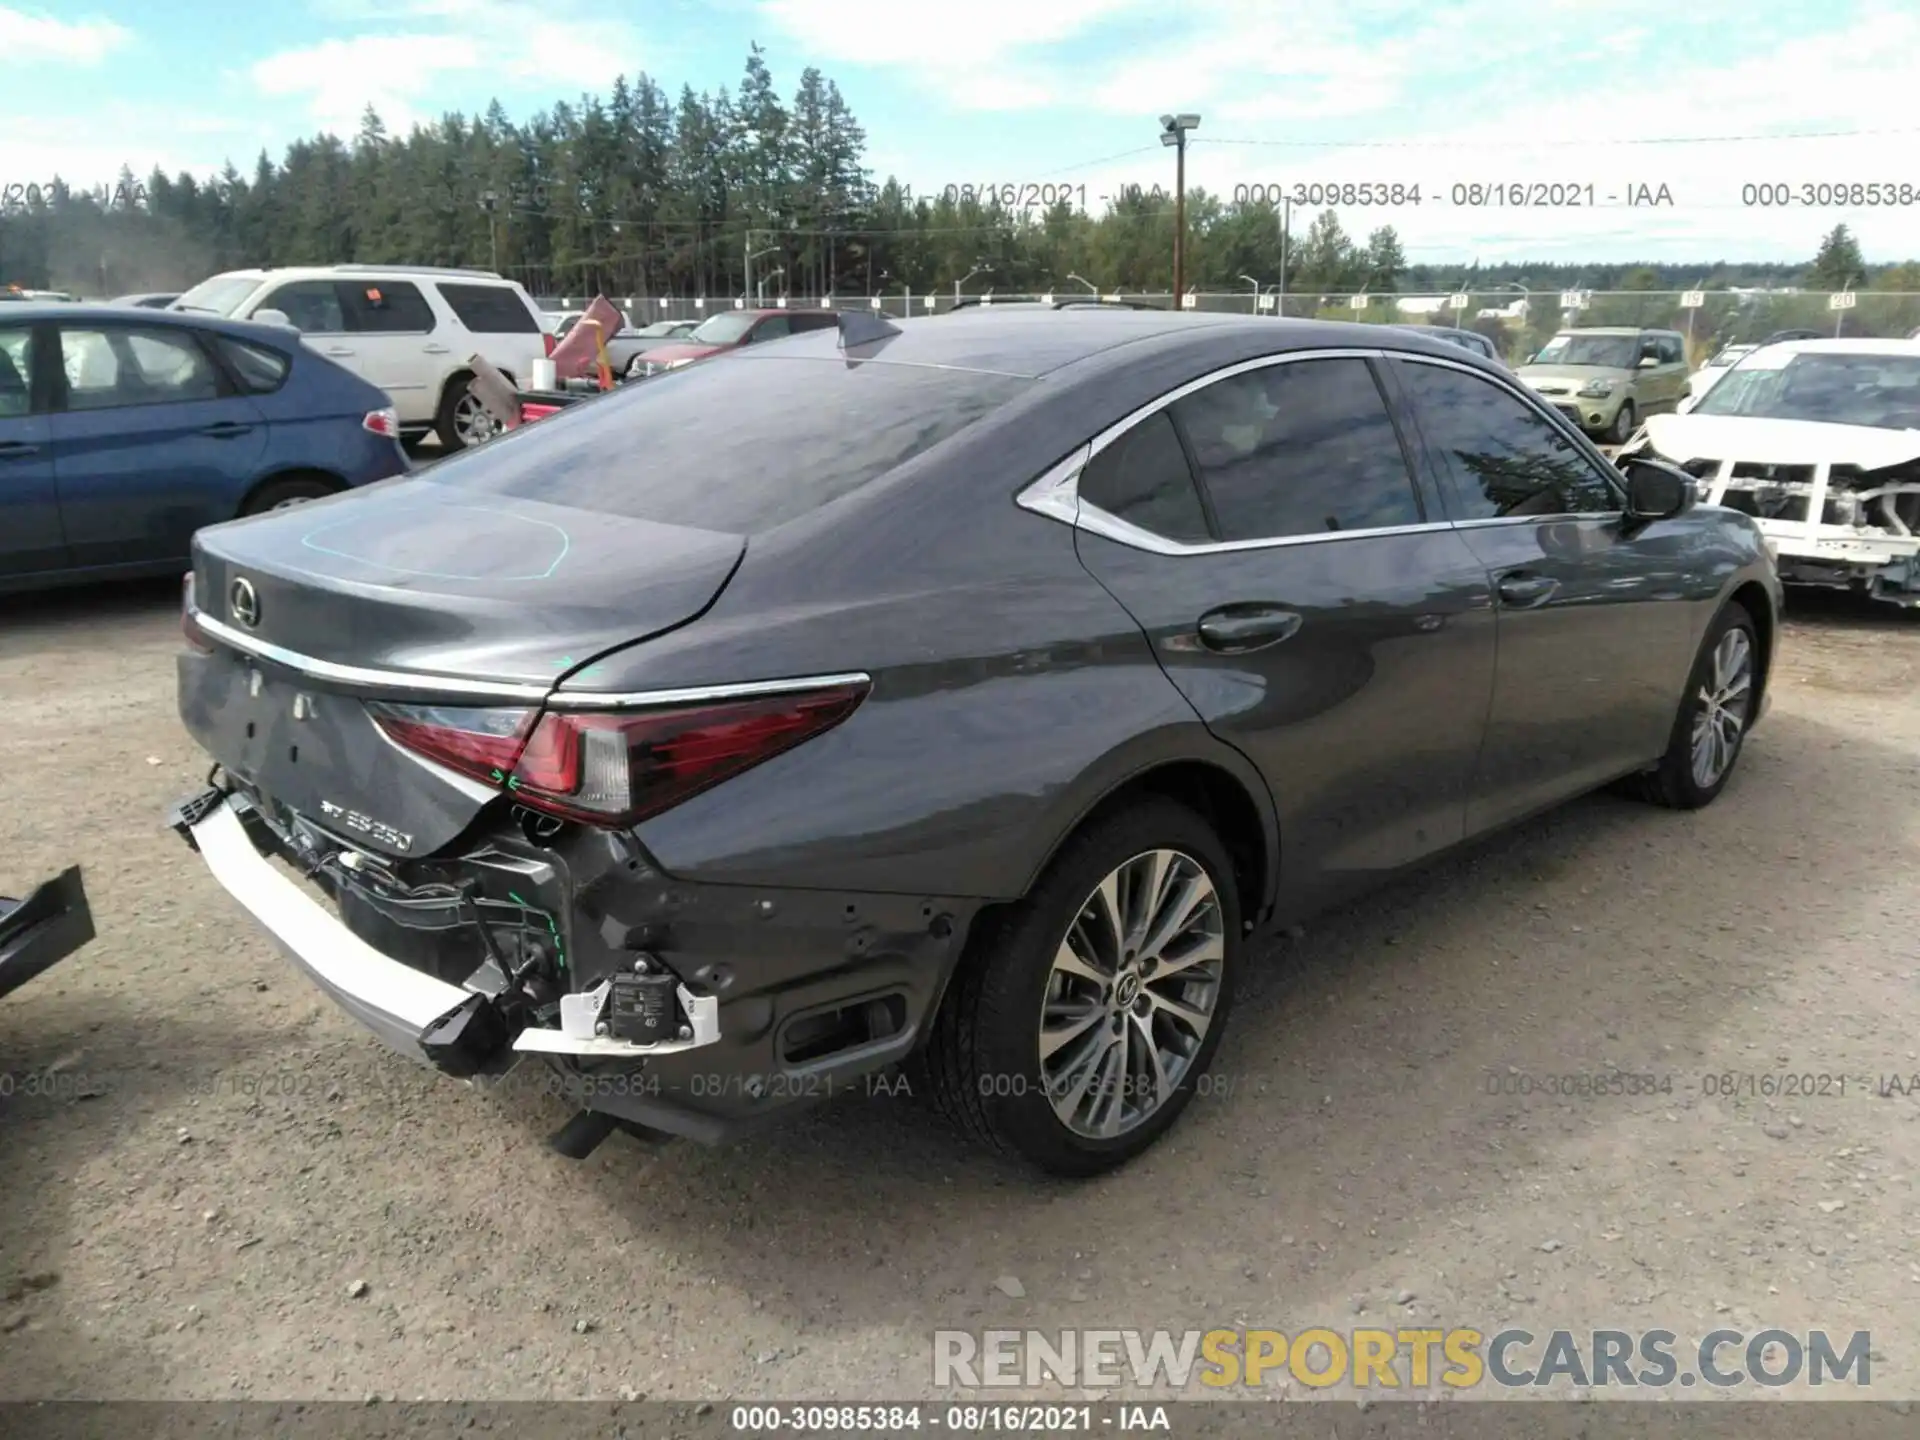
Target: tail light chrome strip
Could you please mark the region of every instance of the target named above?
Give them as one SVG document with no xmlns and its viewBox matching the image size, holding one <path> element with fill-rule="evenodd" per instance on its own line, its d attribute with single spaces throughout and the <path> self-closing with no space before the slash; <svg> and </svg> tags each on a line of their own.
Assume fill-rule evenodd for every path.
<svg viewBox="0 0 1920 1440">
<path fill-rule="evenodd" d="M 546 699 L 549 709 L 636 709 L 720 702 L 872 683 L 867 672 L 842 673 L 683 688 L 635 692 L 556 691 Z"/>
</svg>

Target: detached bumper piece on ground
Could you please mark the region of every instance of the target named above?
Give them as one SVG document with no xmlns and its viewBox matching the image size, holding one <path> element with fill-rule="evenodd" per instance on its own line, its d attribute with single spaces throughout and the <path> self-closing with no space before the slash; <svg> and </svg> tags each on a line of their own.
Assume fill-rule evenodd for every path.
<svg viewBox="0 0 1920 1440">
<path fill-rule="evenodd" d="M 23 900 L 0 897 L 0 996 L 7 995 L 96 938 L 80 867 L 75 866 L 37 888 Z"/>
</svg>

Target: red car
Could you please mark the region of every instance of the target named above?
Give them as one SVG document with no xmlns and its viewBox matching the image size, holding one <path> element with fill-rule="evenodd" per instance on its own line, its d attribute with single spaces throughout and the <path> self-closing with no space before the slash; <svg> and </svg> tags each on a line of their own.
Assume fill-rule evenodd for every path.
<svg viewBox="0 0 1920 1440">
<path fill-rule="evenodd" d="M 745 309 L 726 310 L 707 319 L 680 341 L 648 350 L 638 358 L 630 374 L 649 375 L 740 346 L 768 341 L 804 331 L 833 328 L 838 324 L 838 312 L 824 309 Z"/>
</svg>

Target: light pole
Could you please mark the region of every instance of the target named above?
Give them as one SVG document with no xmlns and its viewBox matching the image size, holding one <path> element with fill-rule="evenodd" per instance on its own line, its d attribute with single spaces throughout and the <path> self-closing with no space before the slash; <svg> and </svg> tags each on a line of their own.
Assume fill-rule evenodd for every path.
<svg viewBox="0 0 1920 1440">
<path fill-rule="evenodd" d="M 779 247 L 768 247 L 756 252 L 751 250 L 751 236 L 749 231 L 748 240 L 749 254 L 744 258 L 746 289 L 758 298 L 761 292 L 755 289 L 752 266 L 755 260 L 764 256 L 776 253 Z"/>
<path fill-rule="evenodd" d="M 499 197 L 496 191 L 490 189 L 483 192 L 479 198 L 481 207 L 488 217 L 491 269 L 498 272 L 497 235 L 495 215 Z"/>
<path fill-rule="evenodd" d="M 1184 294 L 1184 249 L 1185 227 L 1184 194 L 1184 166 L 1188 132 L 1198 127 L 1201 117 L 1191 112 L 1162 115 L 1161 144 L 1176 149 L 1175 224 L 1173 254 L 1173 292 L 1177 306 L 1180 302 L 1178 297 Z"/>
<path fill-rule="evenodd" d="M 758 283 L 758 288 L 756 294 L 756 302 L 764 305 L 764 291 L 767 281 L 785 275 L 785 266 L 777 266 L 772 270 L 762 275 Z"/>
<path fill-rule="evenodd" d="M 1090 293 L 1098 296 L 1100 292 L 1097 286 L 1076 273 L 1070 272 L 1066 278 L 1070 281 L 1086 286 Z"/>
<path fill-rule="evenodd" d="M 1249 275 L 1242 273 L 1238 278 L 1249 283 L 1253 288 L 1254 313 L 1258 314 L 1259 306 L 1258 301 L 1263 289 L 1262 282 Z"/>
<path fill-rule="evenodd" d="M 954 288 L 954 298 L 956 305 L 961 297 L 963 285 L 977 274 L 991 272 L 991 266 L 976 263 L 972 269 L 963 277 L 955 281 Z"/>
</svg>

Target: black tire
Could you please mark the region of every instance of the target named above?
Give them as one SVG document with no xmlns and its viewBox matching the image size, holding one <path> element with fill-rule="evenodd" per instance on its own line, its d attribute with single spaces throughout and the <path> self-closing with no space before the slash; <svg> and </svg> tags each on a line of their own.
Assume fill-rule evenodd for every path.
<svg viewBox="0 0 1920 1440">
<path fill-rule="evenodd" d="M 472 394 L 472 375 L 462 375 L 449 383 L 444 393 L 435 421 L 435 433 L 442 448 L 450 454 L 462 451 L 482 442 L 469 440 L 463 431 L 463 410 L 470 404 L 478 405 L 478 397 Z M 489 423 L 494 425 L 494 434 L 500 433 L 497 424 L 489 419 Z"/>
<path fill-rule="evenodd" d="M 1052 1174 L 1081 1179 L 1113 1169 L 1147 1149 L 1178 1120 L 1210 1064 L 1229 1017 L 1234 979 L 1242 950 L 1241 909 L 1228 854 L 1207 822 L 1182 804 L 1156 796 L 1096 819 L 1068 841 L 1022 902 L 982 917 L 935 1019 L 929 1039 L 911 1072 L 931 1094 L 936 1108 L 968 1136 Z M 1056 1113 L 1041 1070 L 1039 1027 L 1056 953 L 1104 878 L 1136 856 L 1167 849 L 1189 858 L 1204 871 L 1217 897 L 1222 945 L 1210 1021 L 1177 1083 L 1133 1126 L 1109 1137 L 1093 1137 L 1071 1129 Z"/>
<path fill-rule="evenodd" d="M 1761 654 L 1756 627 L 1747 609 L 1737 602 L 1729 602 L 1709 627 L 1682 696 L 1666 752 L 1653 770 L 1627 778 L 1623 788 L 1636 798 L 1672 809 L 1691 810 L 1705 807 L 1721 793 L 1735 769 L 1759 698 Z M 1696 773 L 1694 761 L 1695 726 L 1707 704 L 1706 692 L 1712 691 L 1716 659 L 1727 636 L 1737 631 L 1744 635 L 1748 669 L 1744 711 L 1724 764 L 1713 778 L 1704 780 Z"/>
<path fill-rule="evenodd" d="M 335 494 L 342 488 L 338 483 L 320 476 L 289 476 L 268 482 L 248 497 L 240 512 L 242 518 Z"/>
<path fill-rule="evenodd" d="M 1629 399 L 1623 401 L 1606 433 L 1609 442 L 1616 445 L 1623 444 L 1632 436 L 1636 427 L 1637 413 L 1633 401 Z"/>
</svg>

